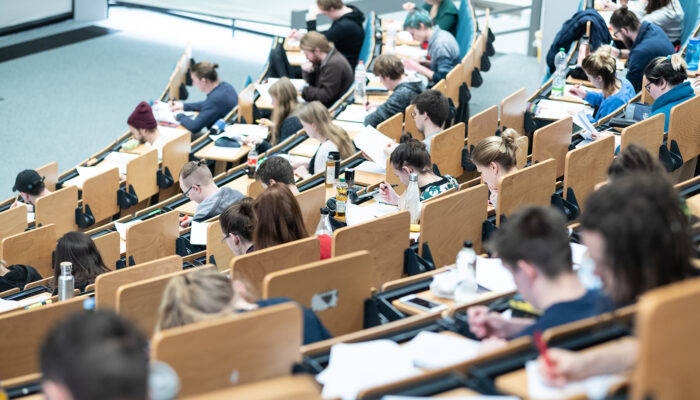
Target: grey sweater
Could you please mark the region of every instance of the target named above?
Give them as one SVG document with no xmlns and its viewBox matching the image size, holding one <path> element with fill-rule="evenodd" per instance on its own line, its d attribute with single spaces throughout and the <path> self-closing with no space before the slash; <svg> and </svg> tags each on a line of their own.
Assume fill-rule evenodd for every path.
<svg viewBox="0 0 700 400">
<path fill-rule="evenodd" d="M 218 192 L 210 196 L 198 205 L 193 220 L 197 222 L 205 221 L 220 214 L 230 205 L 244 198 L 245 196 L 239 192 L 228 187 L 222 187 Z"/>
<path fill-rule="evenodd" d="M 458 42 L 449 32 L 442 30 L 436 25 L 434 31 L 428 43 L 427 51 L 430 58 L 430 68 L 433 72 L 433 83 L 436 83 L 445 77 L 450 72 L 452 68 L 460 62 L 460 51 Z"/>
<path fill-rule="evenodd" d="M 404 112 L 405 108 L 411 103 L 414 98 L 424 90 L 423 85 L 421 81 L 403 81 L 397 85 L 392 94 L 387 100 L 372 113 L 366 116 L 364 122 L 365 126 L 369 125 L 375 127 L 382 122 L 400 112 Z"/>
</svg>

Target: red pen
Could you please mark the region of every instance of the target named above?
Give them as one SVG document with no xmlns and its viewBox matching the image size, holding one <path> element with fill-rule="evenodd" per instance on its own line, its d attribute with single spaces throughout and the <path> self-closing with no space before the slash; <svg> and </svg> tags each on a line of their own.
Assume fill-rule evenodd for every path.
<svg viewBox="0 0 700 400">
<path fill-rule="evenodd" d="M 548 349 L 546 344 L 542 338 L 542 335 L 540 331 L 535 331 L 533 334 L 533 338 L 540 354 L 544 360 L 547 366 L 547 368 L 551 370 L 553 364 L 551 360 L 548 355 Z"/>
</svg>

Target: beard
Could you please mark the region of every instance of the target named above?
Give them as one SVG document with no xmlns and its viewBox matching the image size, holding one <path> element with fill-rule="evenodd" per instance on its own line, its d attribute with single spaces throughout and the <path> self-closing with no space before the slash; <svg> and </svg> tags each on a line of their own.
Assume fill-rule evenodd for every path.
<svg viewBox="0 0 700 400">
<path fill-rule="evenodd" d="M 144 144 L 146 143 L 146 140 L 144 136 L 140 136 L 142 137 L 137 138 L 138 142 L 143 145 Z"/>
<path fill-rule="evenodd" d="M 634 43 L 631 38 L 625 36 L 625 37 L 622 38 L 622 40 L 625 45 L 627 49 L 631 49 L 632 48 Z"/>
</svg>

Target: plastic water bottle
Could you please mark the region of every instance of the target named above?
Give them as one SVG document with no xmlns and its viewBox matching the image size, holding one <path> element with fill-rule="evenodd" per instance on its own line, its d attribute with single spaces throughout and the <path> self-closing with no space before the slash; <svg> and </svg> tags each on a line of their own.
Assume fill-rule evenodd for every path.
<svg viewBox="0 0 700 400">
<path fill-rule="evenodd" d="M 410 216 L 410 224 L 418 224 L 420 209 L 420 194 L 417 181 L 418 173 L 411 173 L 409 179 L 409 183 L 406 190 L 405 203 L 405 209 L 409 210 Z"/>
<path fill-rule="evenodd" d="M 477 257 L 471 241 L 465 241 L 463 249 L 457 254 L 456 264 L 458 283 L 454 293 L 454 300 L 458 303 L 465 303 L 474 300 L 476 296 L 478 287 L 475 274 L 476 262 Z"/>
<path fill-rule="evenodd" d="M 325 235 L 332 236 L 332 229 L 329 218 L 330 210 L 325 207 L 320 209 L 321 217 L 318 225 L 315 232 L 315 236 Z"/>
<path fill-rule="evenodd" d="M 365 98 L 366 76 L 366 72 L 364 64 L 362 60 L 360 60 L 357 65 L 355 69 L 355 89 L 354 94 L 355 102 L 362 104 L 365 102 Z"/>
<path fill-rule="evenodd" d="M 68 300 L 74 297 L 74 278 L 72 274 L 72 262 L 61 262 L 60 265 L 61 270 L 61 274 L 58 280 L 58 291 L 59 301 L 63 301 Z"/>
<path fill-rule="evenodd" d="M 212 126 L 210 130 L 210 135 L 216 135 L 224 132 L 226 127 L 226 121 L 222 119 L 218 119 Z"/>
<path fill-rule="evenodd" d="M 552 97 L 563 97 L 567 70 L 566 55 L 564 48 L 560 48 L 560 50 L 555 56 L 554 62 L 555 66 L 555 71 L 553 76 L 553 80 L 551 92 Z"/>
<path fill-rule="evenodd" d="M 335 218 L 340 221 L 346 221 L 346 216 L 348 197 L 348 186 L 346 182 L 344 177 L 340 177 L 339 182 L 336 186 L 337 191 L 336 198 L 336 209 Z"/>
<path fill-rule="evenodd" d="M 247 161 L 247 169 L 248 177 L 252 180 L 255 176 L 255 172 L 257 167 L 258 159 L 258 154 L 254 147 L 249 151 Z"/>
<path fill-rule="evenodd" d="M 700 37 L 695 37 L 690 39 L 687 45 L 686 51 L 686 55 L 687 71 L 697 71 L 699 67 L 700 55 Z"/>
</svg>

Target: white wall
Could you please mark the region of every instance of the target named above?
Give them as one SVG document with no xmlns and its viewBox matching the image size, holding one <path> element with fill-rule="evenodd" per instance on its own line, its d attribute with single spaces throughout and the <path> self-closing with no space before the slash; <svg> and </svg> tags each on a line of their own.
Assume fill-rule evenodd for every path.
<svg viewBox="0 0 700 400">
<path fill-rule="evenodd" d="M 0 0 L 0 29 L 38 20 L 70 12 L 72 12 L 72 0 Z"/>
</svg>

